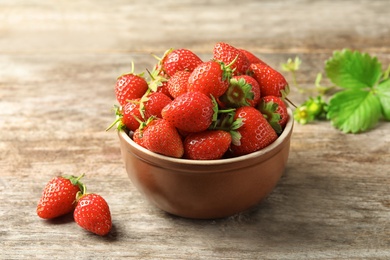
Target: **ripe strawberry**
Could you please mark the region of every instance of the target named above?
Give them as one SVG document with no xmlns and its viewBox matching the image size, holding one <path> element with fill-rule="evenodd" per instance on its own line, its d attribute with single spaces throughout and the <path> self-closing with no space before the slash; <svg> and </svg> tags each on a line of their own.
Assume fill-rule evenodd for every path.
<svg viewBox="0 0 390 260">
<path fill-rule="evenodd" d="M 128 129 L 132 131 L 134 131 L 139 127 L 140 123 L 141 120 L 142 122 L 142 116 L 140 110 L 140 98 L 132 100 L 126 104 L 125 105 L 119 113 L 121 113 L 120 116 L 122 124 Z M 121 124 L 118 128 L 122 128 Z"/>
<path fill-rule="evenodd" d="M 204 94 L 200 92 L 188 92 L 176 98 L 162 110 L 162 117 L 179 129 L 188 132 L 198 132 L 206 130 L 211 124 L 213 120 L 214 112 L 214 104 L 211 98 Z"/>
<path fill-rule="evenodd" d="M 266 96 L 261 98 L 261 102 L 259 104 L 258 108 L 278 134 L 280 134 L 284 128 L 287 122 L 289 117 L 288 115 L 286 103 L 279 97 L 273 96 Z"/>
<path fill-rule="evenodd" d="M 185 71 L 177 71 L 173 76 L 169 78 L 168 83 L 168 87 L 167 87 L 170 94 L 173 98 L 175 98 L 187 92 L 188 80 L 191 74 L 191 72 L 187 71 L 183 70 Z"/>
<path fill-rule="evenodd" d="M 158 92 L 155 92 L 141 98 L 141 107 L 144 111 L 144 117 L 143 117 L 146 121 L 150 116 L 155 116 L 159 118 L 162 118 L 161 111 L 164 107 L 172 101 L 168 96 L 162 93 Z"/>
<path fill-rule="evenodd" d="M 252 53 L 244 49 L 239 49 L 247 58 L 250 64 L 254 64 L 259 63 L 266 65 L 267 65 L 267 64 L 255 55 Z"/>
<path fill-rule="evenodd" d="M 281 97 L 285 97 L 289 92 L 289 86 L 283 75 L 274 69 L 269 66 L 265 65 L 261 63 L 250 64 L 250 69 L 253 74 L 253 77 L 256 79 L 260 86 L 260 91 L 262 96 L 269 96 L 269 95 Z"/>
<path fill-rule="evenodd" d="M 143 142 L 142 134 L 143 134 L 140 129 L 141 128 L 139 128 L 135 130 L 132 137 L 133 141 L 139 145 L 146 148 Z"/>
<path fill-rule="evenodd" d="M 276 140 L 278 136 L 274 130 L 261 113 L 260 111 L 253 107 L 248 106 L 244 106 L 239 108 L 236 110 L 235 119 L 241 118 L 243 123 L 241 127 L 236 130 L 241 135 L 240 144 L 238 145 L 232 144 L 231 149 L 234 156 L 238 156 L 251 153 L 259 150 L 267 146 Z"/>
<path fill-rule="evenodd" d="M 151 151 L 157 153 L 172 157 L 181 158 L 184 152 L 183 144 L 180 136 L 176 128 L 166 120 L 157 118 L 148 120 L 149 121 L 143 129 L 141 129 L 142 135 L 141 141 L 144 147 L 145 147 Z"/>
<path fill-rule="evenodd" d="M 92 194 L 83 194 L 79 199 L 78 197 L 77 205 L 74 211 L 74 219 L 77 224 L 81 227 L 89 231 L 98 235 L 103 236 L 108 234 L 112 227 L 112 223 L 110 210 L 108 205 L 104 198 L 97 194 L 90 193 Z"/>
<path fill-rule="evenodd" d="M 45 219 L 52 219 L 71 212 L 74 210 L 76 203 L 76 194 L 86 188 L 84 186 L 79 180 L 84 176 L 82 175 L 78 177 L 72 176 L 59 176 L 55 177 L 48 182 L 43 190 L 42 195 L 38 203 L 37 209 L 36 211 L 38 216 Z"/>
<path fill-rule="evenodd" d="M 201 92 L 209 96 L 211 95 L 216 98 L 220 97 L 227 90 L 232 73 L 230 68 L 226 66 L 223 62 L 212 61 L 208 61 L 203 63 L 196 67 L 189 77 L 188 81 L 187 92 Z"/>
<path fill-rule="evenodd" d="M 235 76 L 230 80 L 230 84 L 228 90 L 220 97 L 220 101 L 221 101 L 224 107 L 256 106 L 260 99 L 260 89 L 259 85 L 255 79 L 250 76 L 246 75 L 238 75 L 240 76 Z"/>
<path fill-rule="evenodd" d="M 138 75 L 133 73 L 133 72 L 129 72 L 131 73 L 124 74 L 119 77 L 116 82 L 115 91 L 116 96 L 117 100 L 121 106 L 123 106 L 128 102 L 126 101 L 134 99 L 138 98 L 141 98 L 147 90 L 148 88 L 148 84 L 144 77 L 140 74 Z"/>
<path fill-rule="evenodd" d="M 215 44 L 213 50 L 213 57 L 215 60 L 224 62 L 226 64 L 230 64 L 232 63 L 231 67 L 234 75 L 238 75 L 245 74 L 249 68 L 249 62 L 247 58 L 240 50 L 229 44 L 222 42 L 218 42 L 220 43 Z"/>
<path fill-rule="evenodd" d="M 173 76 L 177 71 L 181 71 L 185 70 L 190 72 L 194 70 L 198 65 L 202 63 L 202 61 L 196 54 L 191 51 L 187 49 L 177 49 L 175 50 L 169 50 L 164 56 L 161 61 L 163 70 L 165 71 L 168 76 Z"/>
<path fill-rule="evenodd" d="M 222 130 L 207 130 L 202 132 L 192 133 L 187 136 L 184 141 L 184 154 L 185 158 L 189 159 L 198 160 L 211 160 L 218 159 L 222 158 L 228 149 L 231 143 L 232 139 L 230 133 Z"/>
</svg>

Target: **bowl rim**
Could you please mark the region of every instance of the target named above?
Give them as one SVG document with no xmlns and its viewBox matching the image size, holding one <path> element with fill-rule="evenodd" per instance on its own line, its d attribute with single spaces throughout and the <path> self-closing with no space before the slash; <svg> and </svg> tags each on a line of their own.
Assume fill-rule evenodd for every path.
<svg viewBox="0 0 390 260">
<path fill-rule="evenodd" d="M 230 158 L 226 158 L 214 160 L 196 160 L 181 158 L 177 158 L 171 157 L 153 152 L 145 148 L 134 142 L 127 132 L 123 129 L 118 131 L 118 135 L 125 141 L 134 148 L 145 154 L 145 155 L 149 157 L 154 157 L 158 161 L 165 161 L 172 164 L 178 164 L 192 166 L 214 166 L 230 164 L 238 163 L 243 161 L 250 160 L 258 158 L 263 155 L 269 154 L 271 156 L 282 148 L 282 144 L 284 143 L 285 139 L 292 134 L 294 122 L 292 111 L 289 107 L 287 108 L 289 119 L 283 131 L 279 137 L 272 143 L 266 147 L 260 150 L 248 154 Z M 138 155 L 135 156 L 139 157 Z"/>
</svg>

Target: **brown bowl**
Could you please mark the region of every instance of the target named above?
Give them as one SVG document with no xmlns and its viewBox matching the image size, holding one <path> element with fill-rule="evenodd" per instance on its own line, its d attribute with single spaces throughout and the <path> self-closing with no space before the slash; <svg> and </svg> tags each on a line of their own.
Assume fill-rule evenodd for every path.
<svg viewBox="0 0 390 260">
<path fill-rule="evenodd" d="M 204 219 L 227 217 L 248 209 L 256 205 L 274 189 L 285 169 L 289 154 L 290 140 L 293 128 L 293 118 L 292 113 L 289 108 L 289 120 L 283 132 L 274 143 L 259 151 L 238 157 L 218 160 L 193 160 L 173 158 L 154 153 L 136 144 L 125 131 L 118 131 L 122 155 L 129 178 L 138 190 L 153 204 L 165 211 L 182 217 Z"/>
</svg>

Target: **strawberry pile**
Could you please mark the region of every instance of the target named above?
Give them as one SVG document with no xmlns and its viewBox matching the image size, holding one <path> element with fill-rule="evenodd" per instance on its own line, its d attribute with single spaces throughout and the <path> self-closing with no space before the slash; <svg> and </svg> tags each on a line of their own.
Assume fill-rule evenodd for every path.
<svg viewBox="0 0 390 260">
<path fill-rule="evenodd" d="M 42 192 L 42 195 L 38 203 L 36 212 L 38 216 L 44 219 L 53 219 L 73 212 L 75 222 L 81 227 L 91 232 L 101 236 L 107 235 L 111 229 L 112 225 L 111 219 L 111 215 L 108 204 L 102 196 L 94 193 L 86 193 L 86 186 L 79 180 L 84 176 L 82 175 L 78 177 L 74 176 L 58 176 L 51 179 L 45 186 Z"/>
<path fill-rule="evenodd" d="M 134 74 L 134 63 L 131 72 L 121 75 L 117 80 L 115 87 L 115 93 L 119 106 L 115 106 L 117 119 L 108 129 L 118 123 L 118 129 L 127 129 L 136 143 L 154 152 L 172 157 L 199 160 L 212 160 L 240 156 L 254 152 L 266 147 L 276 140 L 283 130 L 288 120 L 288 116 L 285 98 L 289 91 L 288 83 L 282 75 L 252 53 L 246 50 L 237 48 L 224 42 L 214 44 L 213 56 L 210 60 L 204 61 L 192 51 L 187 49 L 170 49 L 166 51 L 162 58 L 155 57 L 159 60 L 152 71 L 147 70 L 149 77 L 145 78 L 144 73 Z"/>
</svg>

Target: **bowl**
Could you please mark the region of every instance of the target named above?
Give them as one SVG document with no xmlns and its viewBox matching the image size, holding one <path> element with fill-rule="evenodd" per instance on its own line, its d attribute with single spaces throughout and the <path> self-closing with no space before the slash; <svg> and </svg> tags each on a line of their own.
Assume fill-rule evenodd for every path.
<svg viewBox="0 0 390 260">
<path fill-rule="evenodd" d="M 118 131 L 121 151 L 127 173 L 132 183 L 147 200 L 164 211 L 181 217 L 199 219 L 213 219 L 227 217 L 249 209 L 260 203 L 276 186 L 285 169 L 289 155 L 290 141 L 294 122 L 291 109 L 288 107 L 289 119 L 284 130 L 277 140 L 262 150 L 238 157 L 215 160 L 195 160 L 172 158 L 152 152 L 135 143 L 126 131 Z"/>
</svg>

